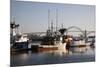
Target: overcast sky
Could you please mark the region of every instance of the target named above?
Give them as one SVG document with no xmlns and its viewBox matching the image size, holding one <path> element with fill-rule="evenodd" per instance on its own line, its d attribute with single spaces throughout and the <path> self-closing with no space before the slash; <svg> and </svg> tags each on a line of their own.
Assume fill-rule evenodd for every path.
<svg viewBox="0 0 100 67">
<path fill-rule="evenodd" d="M 59 4 L 51 3 L 35 2 L 30 2 L 16 1 L 12 1 L 11 4 L 11 22 L 13 17 L 14 17 L 16 22 L 16 24 L 20 24 L 20 30 L 25 33 L 28 32 L 41 32 L 41 31 L 45 32 L 47 30 L 48 26 L 48 9 L 49 9 L 51 14 L 50 15 L 50 20 L 52 20 L 54 24 L 55 27 L 56 19 L 56 8 L 58 11 L 58 26 L 62 27 L 61 26 L 62 22 L 63 23 L 63 27 L 67 27 L 65 28 L 72 26 L 77 26 L 83 30 L 95 30 L 95 6 L 93 5 L 83 5 L 67 4 Z"/>
</svg>

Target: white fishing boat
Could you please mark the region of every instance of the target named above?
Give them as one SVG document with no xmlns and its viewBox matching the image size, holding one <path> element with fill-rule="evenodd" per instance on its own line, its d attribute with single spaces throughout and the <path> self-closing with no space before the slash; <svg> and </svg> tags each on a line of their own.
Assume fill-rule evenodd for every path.
<svg viewBox="0 0 100 67">
<path fill-rule="evenodd" d="M 17 40 L 15 40 L 14 46 L 19 49 L 28 49 L 28 40 L 29 40 L 27 36 L 28 35 L 21 35 L 21 37 Z"/>
<path fill-rule="evenodd" d="M 11 50 L 15 50 L 13 51 L 19 50 L 28 49 L 28 39 L 29 41 L 27 34 L 25 34 L 19 33 L 18 26 L 19 28 L 19 24 L 15 24 L 15 21 L 14 21 L 10 24 L 11 26 Z"/>
</svg>

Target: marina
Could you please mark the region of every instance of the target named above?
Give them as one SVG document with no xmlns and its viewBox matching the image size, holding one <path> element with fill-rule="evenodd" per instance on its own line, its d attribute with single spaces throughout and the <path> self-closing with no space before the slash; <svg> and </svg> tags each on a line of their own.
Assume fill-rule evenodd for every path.
<svg viewBox="0 0 100 67">
<path fill-rule="evenodd" d="M 65 30 L 63 27 L 62 29 L 58 30 L 62 33 L 60 35 L 54 34 L 53 33 L 53 32 L 46 33 L 46 36 L 39 37 L 39 36 L 37 37 L 42 39 L 31 39 L 32 37 L 32 35 L 30 39 L 30 36 L 25 34 L 19 35 L 14 36 L 14 38 L 20 37 L 17 39 L 13 39 L 16 41 L 11 41 L 13 45 L 11 45 L 11 66 L 17 66 L 30 65 L 34 65 L 51 64 L 66 63 L 83 62 L 90 62 L 95 61 L 95 38 L 94 36 L 90 36 L 86 38 L 79 37 L 75 37 L 75 39 L 73 36 L 69 35 L 63 35 Z"/>
<path fill-rule="evenodd" d="M 44 3 L 36 2 L 30 3 L 32 2 L 13 1 L 11 2 L 12 10 L 10 25 L 10 56 L 11 60 L 10 62 L 12 67 L 15 66 L 19 66 L 36 65 L 53 64 L 66 63 L 85 62 L 91 62 L 95 61 L 95 49 L 96 45 L 95 38 L 96 38 L 95 33 L 95 24 L 94 26 L 95 18 L 92 16 L 96 15 L 94 13 L 94 6 L 87 5 L 63 4 Z"/>
<path fill-rule="evenodd" d="M 29 34 L 20 34 L 16 32 L 16 29 L 18 29 L 19 25 L 16 25 L 15 22 L 15 20 L 12 24 L 11 22 L 11 32 L 12 30 L 11 37 L 11 52 L 15 51 L 26 50 L 57 50 L 64 49 L 72 47 L 82 47 L 91 46 L 95 47 L 95 37 L 93 36 L 88 36 L 87 38 L 87 34 L 86 30 L 81 33 L 85 32 L 84 33 L 84 34 L 81 38 L 80 36 L 76 37 L 75 37 L 71 35 L 64 35 L 64 33 L 65 33 L 67 29 L 66 28 L 62 28 L 57 31 L 58 30 L 54 31 L 53 32 L 53 27 L 52 22 L 51 25 L 52 25 L 51 28 L 52 29 L 47 30 L 46 35 L 44 36 L 38 36 L 37 34 L 37 38 L 35 34 L 35 37 L 36 39 L 33 40 L 32 38 L 34 38 L 33 34 L 32 36 L 32 33 L 30 37 Z M 31 43 L 35 41 L 40 41 L 40 44 L 34 45 Z M 73 27 L 72 28 L 75 26 L 72 26 L 70 27 L 69 28 Z"/>
</svg>

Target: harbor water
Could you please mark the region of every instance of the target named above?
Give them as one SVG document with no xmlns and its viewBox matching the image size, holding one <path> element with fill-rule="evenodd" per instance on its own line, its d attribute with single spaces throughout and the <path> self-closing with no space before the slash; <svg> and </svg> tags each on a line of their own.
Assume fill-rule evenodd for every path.
<svg viewBox="0 0 100 67">
<path fill-rule="evenodd" d="M 32 50 L 20 52 L 15 52 L 11 54 L 11 66 L 19 66 L 32 65 L 36 65 L 51 64 L 66 63 L 82 62 L 91 62 L 95 61 L 95 48 L 93 47 L 88 46 L 86 47 L 72 47 L 60 50 L 56 50 L 44 51 L 34 51 Z M 38 43 L 32 43 L 34 44 L 38 44 L 41 42 L 36 42 Z"/>
</svg>

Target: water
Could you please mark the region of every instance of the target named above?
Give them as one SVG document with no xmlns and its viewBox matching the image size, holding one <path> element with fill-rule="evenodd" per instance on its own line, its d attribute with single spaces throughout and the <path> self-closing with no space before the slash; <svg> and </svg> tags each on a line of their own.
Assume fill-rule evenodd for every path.
<svg viewBox="0 0 100 67">
<path fill-rule="evenodd" d="M 91 47 L 87 46 L 89 47 L 79 47 L 81 48 L 78 47 L 68 48 L 61 50 L 56 50 L 46 51 L 36 52 L 32 51 L 20 52 L 21 53 L 18 52 L 11 54 L 11 65 L 14 66 L 18 66 L 33 65 L 38 65 L 47 64 L 51 64 L 66 63 L 81 62 L 88 62 L 95 61 L 95 48 Z"/>
</svg>

